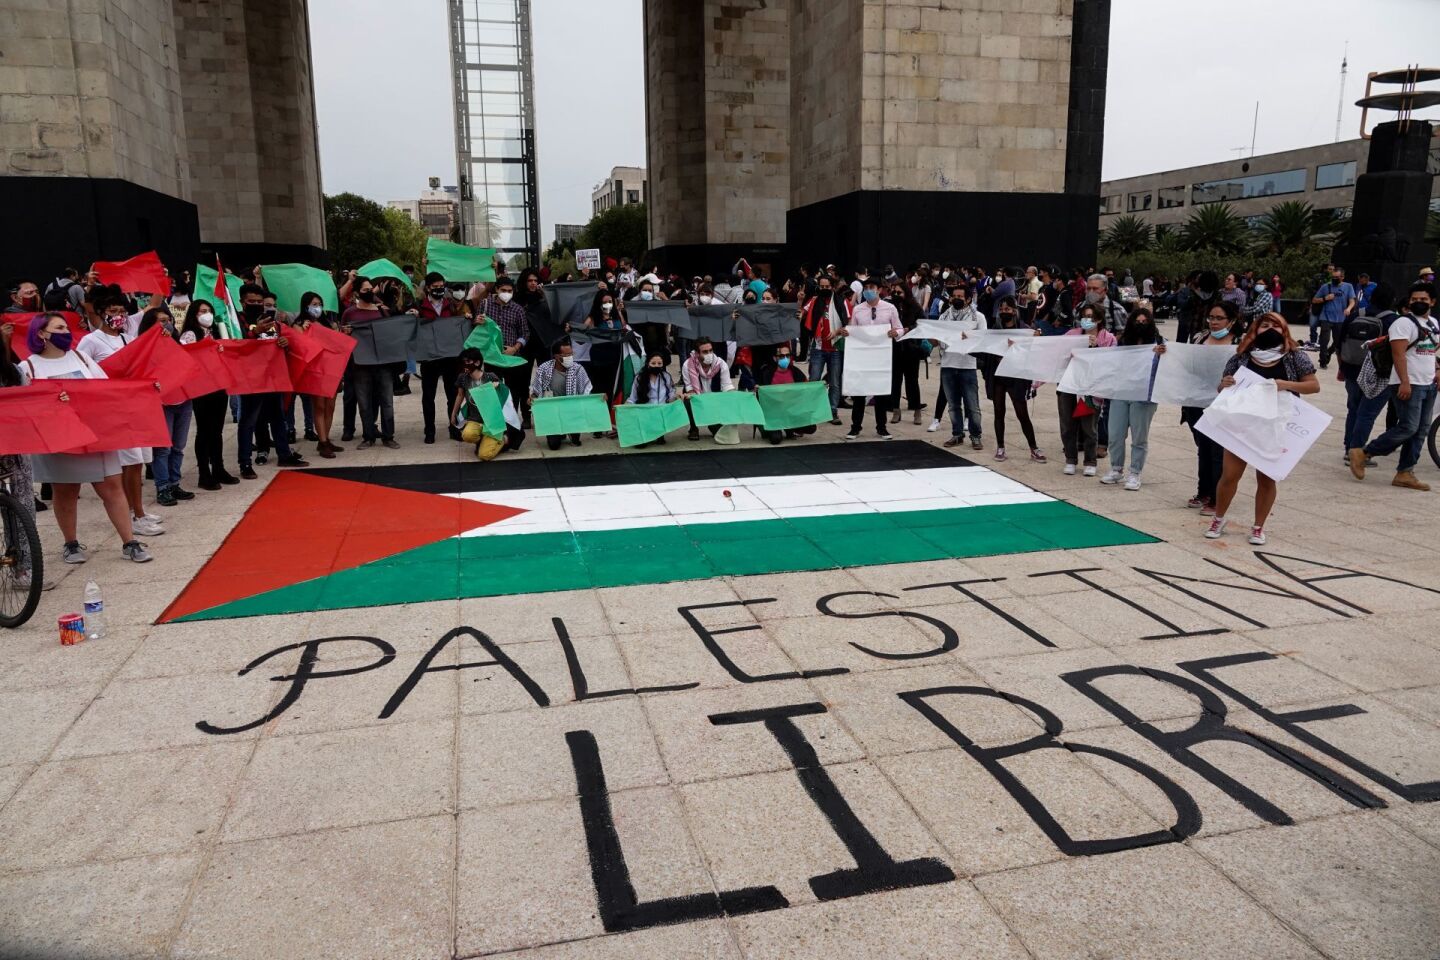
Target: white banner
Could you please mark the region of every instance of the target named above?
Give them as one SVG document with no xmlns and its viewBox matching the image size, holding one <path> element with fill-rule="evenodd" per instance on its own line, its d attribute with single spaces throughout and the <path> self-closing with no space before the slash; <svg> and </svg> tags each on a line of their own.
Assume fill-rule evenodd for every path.
<svg viewBox="0 0 1440 960">
<path fill-rule="evenodd" d="M 1024 380 L 1058 383 L 1062 377 L 1074 351 L 1088 349 L 1087 339 L 1080 337 L 1054 336 L 1017 340 L 1004 355 L 996 371 L 996 375 Z"/>
<path fill-rule="evenodd" d="M 887 325 L 860 326 L 852 324 L 847 327 L 842 374 L 842 392 L 845 396 L 854 397 L 889 395 L 892 387 L 892 342 L 888 334 L 891 328 Z"/>
<path fill-rule="evenodd" d="M 1208 407 L 1215 399 L 1225 363 L 1234 355 L 1234 346 L 1212 346 L 1176 343 L 1167 343 L 1156 372 L 1151 398 L 1152 402 L 1202 408 Z"/>
<path fill-rule="evenodd" d="M 1271 382 L 1242 367 L 1235 375 L 1237 385 L 1223 392 L 1224 400 L 1214 402 L 1194 427 L 1202 433 L 1265 475 L 1277 481 L 1284 480 L 1332 421 L 1332 417 L 1300 398 L 1288 393 L 1278 395 Z"/>
<path fill-rule="evenodd" d="M 1057 386 L 1057 391 L 1076 395 L 1133 401 L 1146 401 L 1150 399 L 1150 384 L 1156 358 L 1153 345 L 1140 345 L 1076 351 Z"/>
<path fill-rule="evenodd" d="M 943 345 L 948 352 L 957 353 L 974 353 L 986 331 L 972 329 L 966 324 L 958 322 L 926 319 L 918 322 L 917 326 L 899 339 L 906 340 L 926 340 Z"/>
</svg>

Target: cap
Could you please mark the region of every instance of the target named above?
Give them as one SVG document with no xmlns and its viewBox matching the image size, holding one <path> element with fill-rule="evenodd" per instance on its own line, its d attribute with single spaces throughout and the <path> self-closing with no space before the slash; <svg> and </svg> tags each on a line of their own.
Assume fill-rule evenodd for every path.
<svg viewBox="0 0 1440 960">
<path fill-rule="evenodd" d="M 1434 275 L 1436 271 L 1434 267 L 1426 267 L 1420 269 L 1419 276 L 1423 278 L 1424 276 Z"/>
</svg>

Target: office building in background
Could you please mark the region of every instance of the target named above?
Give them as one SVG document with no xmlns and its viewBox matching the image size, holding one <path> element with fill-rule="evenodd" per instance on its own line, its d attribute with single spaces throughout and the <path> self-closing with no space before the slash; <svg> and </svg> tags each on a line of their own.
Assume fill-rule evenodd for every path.
<svg viewBox="0 0 1440 960">
<path fill-rule="evenodd" d="M 612 168 L 608 177 L 596 185 L 592 192 L 592 217 L 615 207 L 648 202 L 648 182 L 645 167 L 621 166 Z"/>
</svg>

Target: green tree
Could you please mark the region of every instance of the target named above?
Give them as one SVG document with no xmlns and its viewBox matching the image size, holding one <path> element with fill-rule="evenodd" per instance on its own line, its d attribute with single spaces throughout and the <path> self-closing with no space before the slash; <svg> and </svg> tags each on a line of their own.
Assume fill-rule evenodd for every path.
<svg viewBox="0 0 1440 960">
<path fill-rule="evenodd" d="M 1180 233 L 1172 224 L 1156 225 L 1151 247 L 1152 251 L 1163 256 L 1173 256 L 1183 252 L 1183 241 Z"/>
<path fill-rule="evenodd" d="M 332 259 L 332 266 L 338 270 L 351 269 L 385 255 L 389 236 L 389 230 L 384 208 L 377 203 L 353 193 L 348 192 L 324 197 L 327 245 Z"/>
<path fill-rule="evenodd" d="M 1275 255 L 1331 242 L 1339 226 L 1332 214 L 1315 210 L 1311 204 L 1301 201 L 1287 201 L 1278 204 L 1260 218 L 1254 230 L 1256 242 L 1255 249 L 1257 253 Z"/>
<path fill-rule="evenodd" d="M 466 243 L 471 246 L 498 248 L 502 246 L 501 237 L 503 226 L 500 215 L 492 210 L 487 201 L 473 201 L 474 218 L 473 223 L 473 235 Z"/>
<path fill-rule="evenodd" d="M 628 256 L 638 262 L 648 248 L 648 215 L 645 203 L 613 207 L 593 217 L 585 227 L 576 246 L 583 249 L 596 248 L 600 250 L 603 257 L 613 257 L 617 259 Z"/>
<path fill-rule="evenodd" d="M 1119 217 L 1099 237 L 1099 248 L 1108 256 L 1126 256 L 1147 250 L 1152 246 L 1152 228 L 1137 216 L 1127 214 Z"/>
<path fill-rule="evenodd" d="M 1227 203 L 1217 202 L 1203 205 L 1190 214 L 1180 231 L 1185 249 L 1192 251 L 1209 251 L 1221 254 L 1237 254 L 1250 247 L 1250 232 L 1245 220 L 1232 211 Z"/>
<path fill-rule="evenodd" d="M 425 261 L 428 235 L 425 229 L 402 210 L 387 207 L 383 212 L 386 224 L 387 240 L 383 256 L 402 267 L 409 265 L 418 266 Z"/>
</svg>

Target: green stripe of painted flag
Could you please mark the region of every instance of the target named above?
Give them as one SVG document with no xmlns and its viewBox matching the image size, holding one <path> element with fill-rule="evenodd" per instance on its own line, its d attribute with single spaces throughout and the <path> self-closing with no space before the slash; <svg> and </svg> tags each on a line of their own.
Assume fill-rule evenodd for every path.
<svg viewBox="0 0 1440 960">
<path fill-rule="evenodd" d="M 830 421 L 832 416 L 829 400 L 828 385 L 820 381 L 804 383 L 763 386 L 757 388 L 757 398 L 764 415 L 764 426 L 767 431 L 795 429 Z"/>
<path fill-rule="evenodd" d="M 608 432 L 611 428 L 609 409 L 602 394 L 537 398 L 532 405 L 532 415 L 536 436 L 545 436 L 592 432 Z"/>
<path fill-rule="evenodd" d="M 481 417 L 483 433 L 495 439 L 504 438 L 506 431 L 503 402 L 494 383 L 487 383 L 468 391 Z"/>
<path fill-rule="evenodd" d="M 447 282 L 476 281 L 493 282 L 496 278 L 494 267 L 495 249 L 466 246 L 431 237 L 427 241 L 427 272 L 438 272 L 446 278 Z"/>
<path fill-rule="evenodd" d="M 508 355 L 504 353 L 502 335 L 497 323 L 487 316 L 485 322 L 475 325 L 463 346 L 480 350 L 485 360 L 486 365 L 501 368 L 510 368 L 524 365 L 528 361 L 517 355 Z"/>
<path fill-rule="evenodd" d="M 401 268 L 388 259 L 384 258 L 379 258 L 363 265 L 356 271 L 357 275 L 374 281 L 383 277 L 393 278 L 401 282 L 407 290 L 412 288 L 412 280 Z"/>
<path fill-rule="evenodd" d="M 682 401 L 659 404 L 623 404 L 615 408 L 615 421 L 621 447 L 629 447 L 651 442 L 675 430 L 688 426 L 689 419 Z"/>
<path fill-rule="evenodd" d="M 733 390 L 724 392 L 696 394 L 690 398 L 691 409 L 697 425 L 723 424 L 727 425 L 760 424 L 766 421 L 756 394 L 746 391 Z"/>
<path fill-rule="evenodd" d="M 188 621 L 420 602 L 459 597 L 501 596 L 763 574 L 1157 542 L 1155 538 L 1062 501 L 903 512 L 818 516 L 795 521 L 767 520 L 609 530 L 452 538 L 359 567 L 205 610 L 179 620 Z"/>
<path fill-rule="evenodd" d="M 261 276 L 266 288 L 276 295 L 276 308 L 294 315 L 299 313 L 301 297 L 309 291 L 321 295 L 326 310 L 337 314 L 340 310 L 340 303 L 337 289 L 331 275 L 325 270 L 298 263 L 262 265 Z"/>
</svg>

